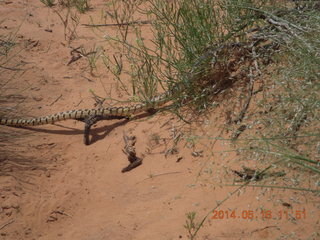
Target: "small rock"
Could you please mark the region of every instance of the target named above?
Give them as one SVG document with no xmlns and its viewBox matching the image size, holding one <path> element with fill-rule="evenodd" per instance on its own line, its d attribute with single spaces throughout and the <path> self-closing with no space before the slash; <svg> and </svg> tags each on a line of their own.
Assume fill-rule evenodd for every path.
<svg viewBox="0 0 320 240">
<path fill-rule="evenodd" d="M 45 174 L 46 177 L 50 178 L 51 174 L 50 171 L 46 171 Z"/>
</svg>

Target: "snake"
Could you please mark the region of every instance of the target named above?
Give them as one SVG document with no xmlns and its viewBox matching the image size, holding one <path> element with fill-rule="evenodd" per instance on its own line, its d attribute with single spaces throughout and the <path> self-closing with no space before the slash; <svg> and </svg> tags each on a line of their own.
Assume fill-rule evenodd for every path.
<svg viewBox="0 0 320 240">
<path fill-rule="evenodd" d="M 14 127 L 24 127 L 41 125 L 48 124 L 52 124 L 56 122 L 72 119 L 81 121 L 85 122 L 84 135 L 84 141 L 85 145 L 90 145 L 89 135 L 91 126 L 100 120 L 122 119 L 126 118 L 128 119 L 132 116 L 144 112 L 148 112 L 155 109 L 159 108 L 171 100 L 170 96 L 172 96 L 172 89 L 156 96 L 146 102 L 132 105 L 125 106 L 111 107 L 103 107 L 88 109 L 83 109 L 71 110 L 53 114 L 41 117 L 27 118 L 18 118 L 12 119 L 4 118 L 0 118 L 0 125 L 4 125 Z"/>
<path fill-rule="evenodd" d="M 146 111 L 150 109 L 157 108 L 167 103 L 170 99 L 171 91 L 167 91 L 154 97 L 149 101 L 145 103 L 141 103 L 133 105 L 114 107 L 104 107 L 89 109 L 85 109 L 71 110 L 53 114 L 41 117 L 29 118 L 18 118 L 12 119 L 4 118 L 0 118 L 0 125 L 12 126 L 16 127 L 41 125 L 48 124 L 53 124 L 53 123 L 70 119 L 79 120 L 85 119 L 89 117 L 98 116 L 102 118 L 125 118 Z"/>
<path fill-rule="evenodd" d="M 154 110 L 159 108 L 173 99 L 173 96 L 180 94 L 184 91 L 184 87 L 182 81 L 174 84 L 172 88 L 164 92 L 153 97 L 148 101 L 132 105 L 112 107 L 101 107 L 89 109 L 81 109 L 65 111 L 41 117 L 25 118 L 10 118 L 0 117 L 0 125 L 4 125 L 8 126 L 17 127 L 35 126 L 47 124 L 52 124 L 56 122 L 72 119 L 86 122 L 85 123 L 84 138 L 85 145 L 89 145 L 89 132 L 92 125 L 98 121 L 104 119 L 110 120 L 111 119 L 120 119 L 129 118 L 134 115 L 144 112 L 151 112 L 148 110 Z M 222 53 L 226 49 L 230 51 L 234 48 L 238 48 L 242 45 L 238 43 L 230 43 L 217 47 L 215 46 L 209 49 L 207 49 L 203 55 L 199 57 L 189 73 L 191 80 L 197 77 L 198 72 L 197 71 L 203 67 L 202 65 L 208 63 L 208 59 L 215 60 L 218 55 Z"/>
</svg>

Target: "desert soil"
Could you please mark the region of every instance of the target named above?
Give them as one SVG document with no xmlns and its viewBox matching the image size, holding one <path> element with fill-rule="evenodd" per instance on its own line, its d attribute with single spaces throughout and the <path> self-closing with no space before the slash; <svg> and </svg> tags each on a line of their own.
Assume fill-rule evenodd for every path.
<svg viewBox="0 0 320 240">
<path fill-rule="evenodd" d="M 211 140 L 205 137 L 193 144 L 191 139 L 179 141 L 173 154 L 166 154 L 174 145 L 174 137 L 181 131 L 187 136 L 218 136 L 219 130 L 214 121 L 220 113 L 214 112 L 206 120 L 188 126 L 170 113 L 159 113 L 127 122 L 121 120 L 99 121 L 93 128 L 91 145 L 83 145 L 83 123 L 71 120 L 25 129 L 14 130 L 30 134 L 16 143 L 15 150 L 28 161 L 35 161 L 35 167 L 16 171 L 14 167 L 0 176 L 0 239 L 73 239 L 82 240 L 115 239 L 188 239 L 188 231 L 184 226 L 187 220 L 186 213 L 196 212 L 195 223 L 199 224 L 205 215 L 209 214 L 197 235 L 197 239 L 319 239 L 319 199 L 312 193 L 286 189 L 244 187 L 225 201 L 218 209 L 223 211 L 224 215 L 217 216 L 212 210 L 217 204 L 239 187 L 231 186 L 238 177 L 230 170 L 253 164 L 238 161 L 239 156 L 235 153 L 225 155 L 217 153 L 231 149 L 227 142 Z M 72 57 L 71 50 L 81 47 L 88 52 L 98 48 L 111 56 L 116 51 L 104 40 L 103 36 L 115 34 L 116 26 L 94 29 L 81 25 L 92 22 L 100 23 L 107 1 L 91 1 L 92 10 L 80 15 L 80 23 L 76 29 L 76 37 L 70 40 L 65 38 L 63 23 L 54 9 L 65 15 L 58 5 L 50 9 L 37 0 L 16 0 L 12 1 L 0 1 L 0 32 L 4 37 L 16 31 L 16 46 L 14 50 L 14 61 L 21 63 L 20 68 L 24 69 L 8 82 L 10 74 L 1 76 L 1 82 L 7 81 L 6 94 L 19 94 L 25 100 L 17 106 L 14 102 L 16 111 L 11 112 L 16 116 L 40 116 L 73 109 L 93 108 L 95 103 L 90 90 L 101 96 L 109 96 L 127 101 L 130 96 L 117 92 L 117 84 L 100 59 L 97 63 L 97 68 L 92 72 L 85 56 L 72 63 L 68 64 Z M 129 164 L 124 151 L 124 134 L 137 136 L 136 149 L 137 155 L 143 158 L 143 164 L 125 174 L 120 171 Z M 144 34 L 151 38 L 151 33 L 146 24 Z M 279 217 L 281 211 L 288 211 L 288 217 Z M 245 219 L 250 210 L 255 216 L 251 219 Z M 304 215 L 300 219 L 296 211 L 302 211 Z M 261 211 L 268 211 L 269 216 L 261 215 Z M 236 216 L 231 216 L 234 209 Z"/>
</svg>

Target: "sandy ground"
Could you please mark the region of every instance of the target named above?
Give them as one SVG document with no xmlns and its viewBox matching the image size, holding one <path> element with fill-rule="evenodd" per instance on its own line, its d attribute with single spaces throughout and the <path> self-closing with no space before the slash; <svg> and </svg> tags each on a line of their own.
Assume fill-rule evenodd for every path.
<svg viewBox="0 0 320 240">
<path fill-rule="evenodd" d="M 170 114 L 159 113 L 154 116 L 126 122 L 120 120 L 102 121 L 96 124 L 93 131 L 93 143 L 87 147 L 83 143 L 83 123 L 71 120 L 27 129 L 18 129 L 32 134 L 20 144 L 28 147 L 23 149 L 16 146 L 21 155 L 29 159 L 40 159 L 43 163 L 43 168 L 35 168 L 27 171 L 22 175 L 13 172 L 5 176 L 0 176 L 0 239 L 72 239 L 87 240 L 110 239 L 188 239 L 188 232 L 185 226 L 188 212 L 196 212 L 195 224 L 197 225 L 207 213 L 208 216 L 198 234 L 197 239 L 319 239 L 319 199 L 311 193 L 280 189 L 243 188 L 232 196 L 219 207 L 220 215 L 211 210 L 237 188 L 233 186 L 224 186 L 232 183 L 236 177 L 229 169 L 240 169 L 244 163 L 238 161 L 236 154 L 221 155 L 213 152 L 231 149 L 219 141 L 199 140 L 194 147 L 184 141 L 178 142 L 176 154 L 165 156 L 165 152 L 173 145 L 173 136 L 183 124 Z M 94 104 L 90 89 L 102 96 L 108 95 L 103 88 L 116 89 L 116 84 L 100 60 L 97 70 L 91 75 L 87 58 L 82 58 L 68 65 L 72 57 L 70 53 L 72 49 L 82 46 L 89 52 L 95 46 L 102 46 L 107 54 L 112 53 L 113 49 L 104 42 L 102 36 L 114 32 L 115 28 L 101 28 L 101 32 L 94 32 L 89 28 L 79 25 L 77 29 L 77 37 L 68 45 L 64 35 L 64 27 L 58 15 L 39 1 L 16 0 L 18 1 L 0 1 L 0 31 L 3 36 L 17 30 L 17 42 L 21 51 L 17 51 L 15 59 L 23 63 L 24 72 L 8 83 L 7 94 L 19 92 L 26 99 L 19 107 L 26 116 L 41 116 L 67 110 L 82 108 L 92 108 Z M 143 157 L 143 165 L 123 174 L 120 170 L 128 165 L 128 160 L 122 150 L 124 146 L 123 133 L 137 136 L 136 148 L 138 156 Z M 213 120 L 219 113 L 213 113 L 205 121 L 192 126 L 191 134 L 207 134 L 207 136 L 217 136 L 218 130 Z M 90 23 L 90 18 L 99 19 L 107 1 L 92 1 L 92 10 L 81 16 L 80 23 Z M 252 219 L 245 219 L 250 210 L 254 214 Z M 126 99 L 130 96 L 118 96 L 115 90 L 112 96 Z M 22 116 L 21 112 L 12 112 L 17 116 Z M 1 81 L 9 80 L 3 75 Z"/>
</svg>

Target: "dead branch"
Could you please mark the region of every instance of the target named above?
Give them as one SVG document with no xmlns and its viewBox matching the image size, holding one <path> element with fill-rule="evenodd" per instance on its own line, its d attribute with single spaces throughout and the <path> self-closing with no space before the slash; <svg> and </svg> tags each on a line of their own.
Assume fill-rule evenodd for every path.
<svg viewBox="0 0 320 240">
<path fill-rule="evenodd" d="M 128 157 L 128 161 L 130 162 L 128 166 L 122 169 L 122 172 L 126 172 L 131 170 L 142 164 L 142 159 L 137 156 L 136 153 L 134 145 L 135 145 L 136 141 L 137 141 L 136 136 L 129 136 L 124 133 L 123 138 L 125 142 L 125 146 L 123 150 L 123 151 Z"/>
<path fill-rule="evenodd" d="M 0 226 L 0 230 L 1 230 L 15 221 L 16 220 L 12 219 L 11 220 L 4 224 Z"/>
<path fill-rule="evenodd" d="M 119 26 L 125 26 L 137 24 L 149 24 L 153 22 L 150 20 L 142 20 L 140 21 L 136 21 L 120 23 L 106 24 L 82 24 L 83 26 L 90 27 L 102 27 Z"/>
</svg>

